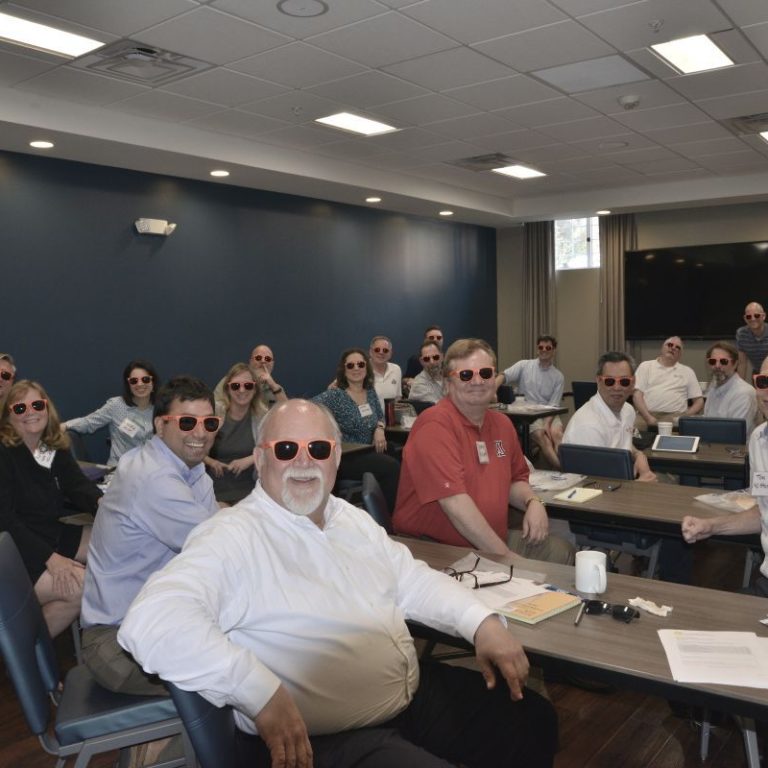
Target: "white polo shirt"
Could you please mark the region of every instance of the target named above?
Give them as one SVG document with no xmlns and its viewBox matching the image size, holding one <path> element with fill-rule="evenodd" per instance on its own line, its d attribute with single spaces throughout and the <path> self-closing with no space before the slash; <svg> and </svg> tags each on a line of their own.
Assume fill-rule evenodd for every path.
<svg viewBox="0 0 768 768">
<path fill-rule="evenodd" d="M 634 427 L 635 409 L 627 403 L 624 404 L 618 417 L 608 406 L 598 392 L 572 416 L 567 425 L 562 443 L 631 450 Z"/>
<path fill-rule="evenodd" d="M 757 403 L 755 390 L 736 373 L 723 384 L 717 387 L 713 381 L 708 390 L 703 412 L 703 416 L 737 419 L 745 419 L 747 428 L 747 435 L 754 429 L 757 412 Z"/>
<path fill-rule="evenodd" d="M 688 407 L 688 400 L 702 397 L 702 392 L 695 373 L 691 368 L 680 363 L 670 366 L 664 366 L 656 360 L 642 362 L 638 367 L 636 373 L 636 389 L 642 392 L 649 412 L 675 413 L 684 413 Z"/>
</svg>

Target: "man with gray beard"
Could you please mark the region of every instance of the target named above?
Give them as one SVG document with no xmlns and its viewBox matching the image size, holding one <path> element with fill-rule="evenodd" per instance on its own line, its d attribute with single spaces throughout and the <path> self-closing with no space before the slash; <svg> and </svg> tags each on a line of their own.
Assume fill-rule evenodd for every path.
<svg viewBox="0 0 768 768">
<path fill-rule="evenodd" d="M 476 768 L 506 765 L 551 766 L 557 745 L 556 715 L 549 702 L 524 687 L 529 665 L 521 646 L 495 615 L 457 582 L 413 559 L 407 548 L 393 541 L 365 512 L 330 494 L 342 452 L 339 428 L 326 408 L 302 399 L 276 405 L 261 422 L 255 457 L 260 479 L 252 495 L 194 530 L 180 555 L 145 585 L 122 625 L 119 641 L 148 671 L 189 690 L 197 690 L 212 703 L 235 707 L 241 748 L 249 766 L 361 768 L 444 768 L 457 763 Z M 418 660 L 405 620 L 410 618 L 474 643 L 481 672 Z"/>
</svg>

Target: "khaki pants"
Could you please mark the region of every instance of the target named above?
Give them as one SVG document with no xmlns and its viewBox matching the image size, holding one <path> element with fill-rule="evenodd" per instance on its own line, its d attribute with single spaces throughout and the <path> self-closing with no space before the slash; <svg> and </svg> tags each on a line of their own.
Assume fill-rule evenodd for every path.
<svg viewBox="0 0 768 768">
<path fill-rule="evenodd" d="M 567 540 L 555 535 L 550 535 L 542 542 L 538 544 L 531 544 L 523 539 L 521 530 L 508 530 L 507 545 L 509 549 L 525 558 L 569 565 L 573 565 L 575 558 L 575 549 Z"/>
<path fill-rule="evenodd" d="M 120 646 L 116 638 L 119 626 L 98 625 L 83 630 L 82 643 L 82 653 L 84 662 L 99 684 L 111 691 L 139 695 L 169 696 L 168 691 L 160 679 L 154 675 L 147 675 L 129 653 Z"/>
</svg>

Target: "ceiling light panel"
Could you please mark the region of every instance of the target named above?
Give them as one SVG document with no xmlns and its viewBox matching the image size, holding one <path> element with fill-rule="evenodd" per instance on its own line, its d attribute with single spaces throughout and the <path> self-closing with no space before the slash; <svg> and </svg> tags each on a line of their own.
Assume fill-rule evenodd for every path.
<svg viewBox="0 0 768 768">
<path fill-rule="evenodd" d="M 511 165 L 503 167 L 492 169 L 494 173 L 498 173 L 504 175 L 511 176 L 515 178 L 524 180 L 527 179 L 545 176 L 546 174 L 537 170 L 521 165 Z"/>
<path fill-rule="evenodd" d="M 716 69 L 729 66 L 733 66 L 734 62 L 706 35 L 697 35 L 650 46 L 652 50 L 666 63 L 676 71 L 683 74 L 688 74 Z"/>
<path fill-rule="evenodd" d="M 392 126 L 376 121 L 346 112 L 342 112 L 337 114 L 315 119 L 318 123 L 342 130 L 368 136 L 379 135 L 397 131 L 398 129 Z"/>
<path fill-rule="evenodd" d="M 23 19 L 0 12 L 0 39 L 13 43 L 63 56 L 74 58 L 81 56 L 103 46 L 103 42 Z"/>
</svg>

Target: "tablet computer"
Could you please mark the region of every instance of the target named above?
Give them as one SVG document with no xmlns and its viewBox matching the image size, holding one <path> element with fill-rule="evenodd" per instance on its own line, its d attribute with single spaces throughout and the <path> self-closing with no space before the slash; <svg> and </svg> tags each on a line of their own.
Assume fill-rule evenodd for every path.
<svg viewBox="0 0 768 768">
<path fill-rule="evenodd" d="M 696 436 L 666 435 L 657 435 L 652 446 L 652 451 L 667 451 L 674 452 L 695 453 L 698 448 L 700 437 Z"/>
</svg>

